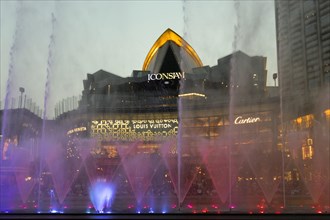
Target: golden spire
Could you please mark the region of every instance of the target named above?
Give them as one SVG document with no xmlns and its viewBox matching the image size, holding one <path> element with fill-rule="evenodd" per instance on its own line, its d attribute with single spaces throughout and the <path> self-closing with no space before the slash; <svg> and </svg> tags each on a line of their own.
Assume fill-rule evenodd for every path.
<svg viewBox="0 0 330 220">
<path fill-rule="evenodd" d="M 143 71 L 147 70 L 151 61 L 157 52 L 159 48 L 163 46 L 167 41 L 172 41 L 177 45 L 180 47 L 184 47 L 183 48 L 191 57 L 194 61 L 196 65 L 197 66 L 201 67 L 203 65 L 199 57 L 193 48 L 181 37 L 176 33 L 170 29 L 168 28 L 157 40 L 152 47 L 148 53 L 145 59 L 142 69 Z"/>
</svg>

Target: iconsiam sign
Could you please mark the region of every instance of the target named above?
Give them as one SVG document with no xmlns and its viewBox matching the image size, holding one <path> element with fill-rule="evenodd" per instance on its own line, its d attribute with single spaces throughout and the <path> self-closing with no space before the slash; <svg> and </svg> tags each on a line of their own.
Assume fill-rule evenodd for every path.
<svg viewBox="0 0 330 220">
<path fill-rule="evenodd" d="M 148 81 L 157 80 L 168 80 L 183 79 L 185 78 L 184 73 L 183 71 L 183 73 L 179 72 L 176 72 L 172 73 L 162 73 L 148 74 Z"/>
</svg>

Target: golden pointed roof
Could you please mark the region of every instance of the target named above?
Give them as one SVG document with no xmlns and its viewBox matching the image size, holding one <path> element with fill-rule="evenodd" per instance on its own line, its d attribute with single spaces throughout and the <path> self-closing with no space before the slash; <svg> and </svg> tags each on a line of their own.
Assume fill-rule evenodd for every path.
<svg viewBox="0 0 330 220">
<path fill-rule="evenodd" d="M 142 69 L 144 71 L 148 69 L 150 63 L 153 58 L 157 53 L 158 49 L 164 45 L 167 41 L 172 41 L 177 45 L 182 48 L 188 53 L 195 63 L 199 67 L 203 66 L 202 62 L 199 57 L 195 51 L 185 40 L 172 30 L 169 27 L 157 40 L 152 47 L 148 53 L 145 59 Z"/>
</svg>

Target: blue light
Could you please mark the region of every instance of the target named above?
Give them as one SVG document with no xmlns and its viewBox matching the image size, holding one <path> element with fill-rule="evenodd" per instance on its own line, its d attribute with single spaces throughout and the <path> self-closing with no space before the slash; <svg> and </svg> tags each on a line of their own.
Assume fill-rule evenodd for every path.
<svg viewBox="0 0 330 220">
<path fill-rule="evenodd" d="M 110 184 L 106 182 L 107 181 L 103 179 L 99 179 L 94 183 L 93 183 L 89 193 L 90 193 L 90 197 L 94 207 L 97 212 L 102 213 L 105 208 L 107 208 L 111 207 L 112 197 L 114 193 L 113 192 L 113 186 Z"/>
</svg>

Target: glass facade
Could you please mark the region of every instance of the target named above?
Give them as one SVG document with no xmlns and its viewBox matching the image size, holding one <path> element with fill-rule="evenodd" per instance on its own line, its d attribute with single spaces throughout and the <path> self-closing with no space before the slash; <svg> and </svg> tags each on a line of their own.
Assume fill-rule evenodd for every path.
<svg viewBox="0 0 330 220">
<path fill-rule="evenodd" d="M 284 97 L 288 99 L 301 96 L 305 99 L 312 95 L 314 98 L 319 92 L 323 92 L 321 89 L 324 85 L 329 84 L 329 64 L 330 30 L 329 26 L 330 6 L 329 1 L 317 0 L 306 0 L 302 1 L 275 1 L 276 15 L 276 24 L 278 44 L 278 65 L 280 77 L 280 84 L 282 88 Z M 308 100 L 302 100 L 303 103 Z"/>
</svg>

